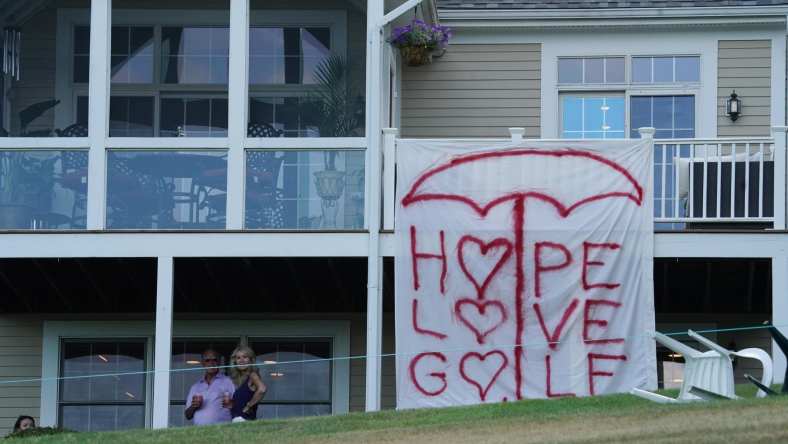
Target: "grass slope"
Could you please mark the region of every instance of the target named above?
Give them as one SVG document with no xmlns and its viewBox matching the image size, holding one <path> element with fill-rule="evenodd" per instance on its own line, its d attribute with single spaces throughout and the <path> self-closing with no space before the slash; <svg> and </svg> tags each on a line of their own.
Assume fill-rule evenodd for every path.
<svg viewBox="0 0 788 444">
<path fill-rule="evenodd" d="M 628 395 L 614 395 L 589 398 L 527 401 L 467 407 L 380 412 L 371 414 L 355 413 L 341 416 L 275 420 L 207 427 L 171 429 L 164 431 L 143 430 L 120 432 L 71 434 L 7 441 L 14 444 L 51 443 L 106 443 L 119 444 L 144 442 L 165 444 L 236 443 L 353 443 L 380 442 L 386 443 L 443 442 L 475 444 L 520 442 L 525 443 L 557 442 L 564 443 L 665 442 L 693 443 L 788 442 L 788 396 L 679 405 L 659 405 Z"/>
</svg>

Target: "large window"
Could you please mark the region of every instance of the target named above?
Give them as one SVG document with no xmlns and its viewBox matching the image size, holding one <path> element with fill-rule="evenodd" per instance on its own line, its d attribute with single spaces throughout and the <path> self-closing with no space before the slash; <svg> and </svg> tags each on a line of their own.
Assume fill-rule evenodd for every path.
<svg viewBox="0 0 788 444">
<path fill-rule="evenodd" d="M 258 417 L 267 419 L 331 414 L 332 409 L 331 364 L 330 360 L 332 353 L 329 339 L 312 338 L 308 339 L 250 339 L 249 344 L 257 354 L 257 362 L 264 365 L 260 367 L 262 379 L 267 386 L 268 391 L 258 410 Z"/>
<path fill-rule="evenodd" d="M 560 134 L 561 138 L 605 139 L 610 138 L 639 137 L 638 128 L 649 126 L 657 128 L 655 138 L 691 138 L 695 136 L 695 91 L 700 87 L 700 56 L 639 56 L 617 57 L 567 57 L 558 59 L 558 88 L 560 107 Z M 627 60 L 631 69 L 626 71 Z"/>
<path fill-rule="evenodd" d="M 61 345 L 60 374 L 65 378 L 60 380 L 59 411 L 59 423 L 62 427 L 79 431 L 97 431 L 142 428 L 145 424 L 146 379 L 145 340 L 128 339 L 107 341 L 63 340 Z"/>
</svg>

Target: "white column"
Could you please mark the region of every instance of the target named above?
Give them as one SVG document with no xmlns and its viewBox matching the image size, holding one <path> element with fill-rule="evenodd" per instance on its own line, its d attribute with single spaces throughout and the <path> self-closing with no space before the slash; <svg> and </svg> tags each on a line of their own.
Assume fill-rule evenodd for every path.
<svg viewBox="0 0 788 444">
<path fill-rule="evenodd" d="M 90 146 L 89 150 L 87 208 L 87 230 L 99 230 L 105 227 L 105 203 L 106 199 L 105 174 L 106 169 L 105 142 L 108 132 L 109 97 L 110 91 L 109 60 L 109 43 L 111 39 L 111 20 L 112 0 L 91 0 L 90 46 L 89 83 L 89 112 L 88 125 Z"/>
<path fill-rule="evenodd" d="M 244 143 L 247 133 L 248 87 L 248 65 L 249 23 L 250 9 L 248 0 L 231 0 L 230 7 L 230 40 L 229 63 L 228 108 L 228 138 L 229 142 L 227 188 L 227 205 L 226 212 L 227 229 L 237 230 L 243 228 L 244 168 Z"/>
<path fill-rule="evenodd" d="M 366 411 L 380 410 L 382 330 L 382 291 L 381 286 L 382 260 L 379 254 L 379 241 L 381 222 L 381 128 L 382 62 L 382 30 L 379 26 L 383 19 L 384 8 L 383 0 L 367 0 L 366 93 L 367 177 L 367 224 L 369 231 L 368 268 L 366 359 L 366 398 L 365 407 Z"/>
<path fill-rule="evenodd" d="M 786 167 L 786 132 L 787 128 L 784 126 L 775 126 L 771 128 L 774 141 L 774 154 L 773 158 L 774 162 L 774 229 L 783 230 L 786 228 L 786 197 L 788 193 L 786 189 L 786 175 L 788 171 Z"/>
<path fill-rule="evenodd" d="M 396 192 L 395 187 L 396 177 L 395 179 L 396 156 L 396 138 L 398 134 L 398 129 L 394 128 L 384 128 L 383 131 L 383 193 L 383 230 L 394 230 L 394 220 Z"/>
<path fill-rule="evenodd" d="M 788 256 L 783 255 L 772 257 L 772 322 L 784 335 L 788 336 Z M 773 341 L 772 346 L 772 355 L 774 366 L 774 383 L 784 383 L 783 379 L 786 371 L 786 356 L 782 353 L 777 345 Z"/>
<path fill-rule="evenodd" d="M 168 427 L 169 419 L 170 376 L 173 311 L 173 257 L 158 257 L 156 306 L 153 390 L 153 416 L 152 425 L 155 429 Z"/>
</svg>

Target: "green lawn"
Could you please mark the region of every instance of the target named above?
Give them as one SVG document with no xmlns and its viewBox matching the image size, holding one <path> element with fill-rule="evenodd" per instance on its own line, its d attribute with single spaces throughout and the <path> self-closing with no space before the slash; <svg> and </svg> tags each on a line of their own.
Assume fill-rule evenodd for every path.
<svg viewBox="0 0 788 444">
<path fill-rule="evenodd" d="M 678 405 L 659 405 L 628 395 L 615 395 L 591 398 L 526 401 L 458 408 L 388 411 L 370 414 L 357 413 L 340 416 L 264 421 L 208 427 L 194 427 L 159 431 L 145 430 L 121 432 L 70 434 L 14 440 L 10 442 L 22 444 L 41 443 L 180 443 L 187 444 L 210 443 L 328 443 L 397 442 L 464 443 L 545 442 L 584 443 L 641 442 L 733 443 L 738 442 L 788 442 L 788 396 Z M 736 392 L 754 392 L 746 386 L 741 386 Z"/>
</svg>

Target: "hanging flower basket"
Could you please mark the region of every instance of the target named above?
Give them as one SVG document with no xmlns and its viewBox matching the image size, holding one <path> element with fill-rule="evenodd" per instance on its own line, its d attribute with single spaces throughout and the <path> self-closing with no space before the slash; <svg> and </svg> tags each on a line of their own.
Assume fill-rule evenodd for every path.
<svg viewBox="0 0 788 444">
<path fill-rule="evenodd" d="M 404 46 L 399 48 L 403 61 L 409 66 L 419 66 L 431 63 L 432 61 L 432 51 L 425 47 L 411 46 Z"/>
<path fill-rule="evenodd" d="M 445 49 L 451 36 L 451 30 L 446 27 L 434 24 L 428 24 L 423 21 L 414 19 L 410 24 L 402 27 L 398 27 L 393 30 L 389 40 L 391 44 L 399 48 L 403 59 L 408 66 L 418 66 L 431 63 L 433 52 Z"/>
</svg>

